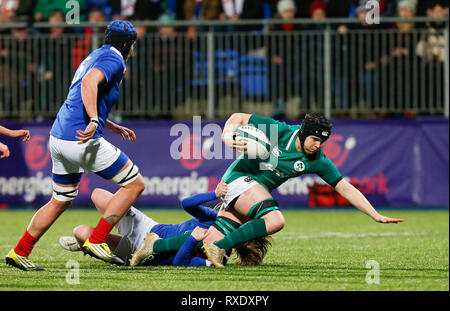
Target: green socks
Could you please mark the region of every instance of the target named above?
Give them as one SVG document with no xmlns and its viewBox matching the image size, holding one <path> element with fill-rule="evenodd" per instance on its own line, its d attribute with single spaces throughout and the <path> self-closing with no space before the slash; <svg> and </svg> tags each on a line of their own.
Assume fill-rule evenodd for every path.
<svg viewBox="0 0 450 311">
<path fill-rule="evenodd" d="M 184 243 L 191 234 L 192 230 L 190 231 L 186 231 L 185 233 L 166 239 L 160 239 L 155 242 L 153 248 L 153 253 L 160 253 L 164 252 L 177 251 Z"/>
<path fill-rule="evenodd" d="M 178 251 L 191 234 L 192 230 L 188 231 L 184 233 L 167 239 L 158 239 L 154 244 L 153 249 L 153 253 L 160 253 L 165 252 Z M 201 241 L 196 244 L 194 251 L 201 252 L 202 252 L 202 250 L 203 242 Z"/>
<path fill-rule="evenodd" d="M 241 243 L 251 240 L 266 236 L 268 235 L 266 229 L 265 220 L 261 218 L 262 219 L 255 219 L 248 222 L 244 224 L 236 230 L 232 232 L 219 241 L 214 242 L 215 245 L 223 249 L 228 250 Z"/>
<path fill-rule="evenodd" d="M 254 219 L 244 224 L 236 230 L 232 232 L 219 241 L 214 242 L 215 245 L 223 249 L 228 250 L 241 243 L 251 240 L 266 236 L 268 235 L 266 230 L 265 219 Z M 155 242 L 153 248 L 153 253 L 160 253 L 164 252 L 177 251 L 184 243 L 193 231 L 186 231 L 185 233 L 168 239 L 160 239 Z M 201 251 L 202 244 L 201 240 L 196 246 L 194 250 L 197 251 Z"/>
</svg>

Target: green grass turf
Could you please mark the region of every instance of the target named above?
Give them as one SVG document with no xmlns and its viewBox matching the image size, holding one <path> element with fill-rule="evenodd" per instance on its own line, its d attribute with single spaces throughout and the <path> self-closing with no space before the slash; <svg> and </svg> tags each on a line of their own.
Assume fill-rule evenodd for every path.
<svg viewBox="0 0 450 311">
<path fill-rule="evenodd" d="M 407 211 L 401 210 L 381 211 L 387 216 L 404 218 L 406 222 L 399 224 L 378 224 L 359 211 L 320 210 L 285 210 L 286 226 L 282 231 L 274 235 L 273 245 L 261 266 L 253 267 L 236 266 L 233 259 L 224 269 L 205 267 L 140 267 L 132 269 L 128 267 L 115 267 L 78 253 L 65 251 L 57 244 L 60 235 L 71 235 L 74 227 L 79 224 L 97 225 L 100 216 L 97 212 L 85 210 L 69 210 L 60 217 L 39 242 L 30 257 L 37 264 L 46 268 L 44 272 L 26 272 L 6 266 L 3 257 L 0 263 L 0 291 L 35 290 L 65 290 L 86 291 L 97 290 L 104 291 L 127 290 L 192 291 L 196 290 L 233 291 L 384 291 L 449 290 L 449 211 Z M 0 211 L 0 254 L 5 256 L 22 235 L 34 211 L 22 211 Z M 145 213 L 161 223 L 173 223 L 185 221 L 188 217 L 183 211 L 157 210 L 145 209 Z M 379 284 L 367 284 L 366 277 L 371 270 L 365 266 L 370 259 L 379 263 Z M 79 266 L 79 284 L 72 284 L 74 272 L 73 263 Z"/>
</svg>

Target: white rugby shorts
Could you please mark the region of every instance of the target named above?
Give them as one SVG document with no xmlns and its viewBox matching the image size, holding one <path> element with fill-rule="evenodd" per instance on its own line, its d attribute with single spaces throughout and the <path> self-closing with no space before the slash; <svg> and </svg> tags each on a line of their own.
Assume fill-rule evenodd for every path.
<svg viewBox="0 0 450 311">
<path fill-rule="evenodd" d="M 114 251 L 114 254 L 118 256 L 127 262 L 130 260 L 133 253 L 142 246 L 144 239 L 153 227 L 159 223 L 155 221 L 149 217 L 139 210 L 133 207 L 131 207 L 125 215 L 121 219 L 118 224 L 118 233 L 123 236 L 123 237 Z"/>
<path fill-rule="evenodd" d="M 98 172 L 104 170 L 113 164 L 119 157 L 122 151 L 104 139 L 103 137 L 89 140 L 85 143 L 79 145 L 79 141 L 72 141 L 62 140 L 50 135 L 49 141 L 48 145 L 51 153 L 52 163 L 52 173 L 60 175 L 88 172 Z"/>
<path fill-rule="evenodd" d="M 228 208 L 228 205 L 237 197 L 249 189 L 258 184 L 259 183 L 252 178 L 247 176 L 243 176 L 234 180 L 228 184 L 227 183 L 228 190 L 225 196 L 222 198 L 223 202 L 223 208 Z"/>
</svg>

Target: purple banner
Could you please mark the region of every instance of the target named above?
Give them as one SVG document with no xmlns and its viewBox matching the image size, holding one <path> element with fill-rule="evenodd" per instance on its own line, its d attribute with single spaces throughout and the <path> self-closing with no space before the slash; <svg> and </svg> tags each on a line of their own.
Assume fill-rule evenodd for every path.
<svg viewBox="0 0 450 311">
<path fill-rule="evenodd" d="M 374 121 L 350 120 L 334 120 L 333 133 L 324 146 L 324 152 L 348 180 L 353 184 L 376 206 L 449 206 L 449 124 L 446 118 L 415 120 L 378 120 Z M 116 134 L 105 129 L 105 138 L 126 153 L 139 168 L 147 184 L 145 191 L 137 200 L 136 205 L 175 206 L 183 198 L 195 193 L 213 190 L 227 168 L 237 156 L 221 142 L 220 131 L 224 123 L 193 122 L 142 121 L 136 122 L 126 122 L 122 124 L 136 131 L 137 138 L 135 142 L 124 141 Z M 39 206 L 47 202 L 51 195 L 51 158 L 47 146 L 50 123 L 21 123 L 3 122 L 2 125 L 12 129 L 25 128 L 31 131 L 31 139 L 29 143 L 0 135 L 0 140 L 9 146 L 11 157 L 0 161 L 0 206 L 25 204 Z M 289 180 L 272 193 L 282 206 L 308 206 L 308 190 L 314 183 L 323 183 L 319 177 L 314 175 L 305 175 Z M 104 180 L 93 173 L 83 174 L 79 194 L 73 206 L 90 204 L 90 194 L 94 188 L 99 187 L 115 192 L 119 187 L 110 181 Z"/>
</svg>

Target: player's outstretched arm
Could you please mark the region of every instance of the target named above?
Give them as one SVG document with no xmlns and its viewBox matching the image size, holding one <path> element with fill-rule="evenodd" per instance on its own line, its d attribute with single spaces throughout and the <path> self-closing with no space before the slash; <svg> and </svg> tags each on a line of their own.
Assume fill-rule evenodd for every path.
<svg viewBox="0 0 450 311">
<path fill-rule="evenodd" d="M 213 209 L 206 206 L 200 205 L 206 202 L 212 201 L 224 196 L 228 190 L 227 185 L 224 181 L 220 181 L 215 190 L 207 193 L 202 193 L 196 194 L 182 200 L 181 204 L 185 211 L 195 217 L 205 220 L 215 220 L 217 216 L 217 212 Z"/>
<path fill-rule="evenodd" d="M 334 189 L 354 206 L 369 216 L 376 221 L 380 223 L 396 223 L 403 222 L 403 219 L 399 219 L 386 217 L 378 213 L 373 207 L 370 203 L 360 191 L 344 179 L 341 179 L 337 184 Z"/>
<path fill-rule="evenodd" d="M 17 130 L 11 130 L 5 127 L 1 126 L 0 127 L 0 135 L 5 135 L 14 138 L 22 138 L 23 141 L 28 141 L 30 138 L 30 134 L 29 130 L 25 130 L 21 129 Z"/>
</svg>

